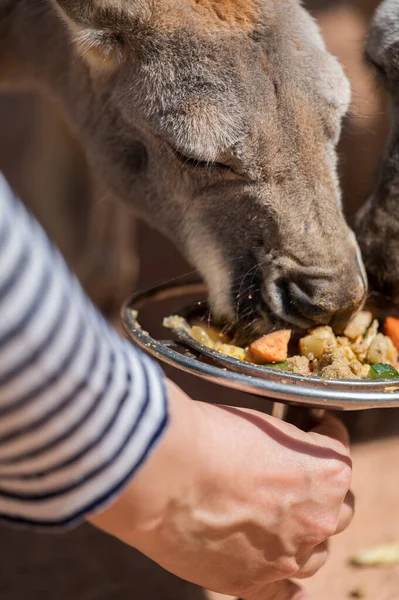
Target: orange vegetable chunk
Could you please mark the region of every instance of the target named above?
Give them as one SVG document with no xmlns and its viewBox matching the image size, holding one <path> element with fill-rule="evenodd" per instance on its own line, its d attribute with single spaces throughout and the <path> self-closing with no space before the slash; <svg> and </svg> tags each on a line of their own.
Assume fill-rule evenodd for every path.
<svg viewBox="0 0 399 600">
<path fill-rule="evenodd" d="M 281 330 L 279 331 L 273 332 L 262 337 L 249 346 L 249 350 L 250 354 L 257 363 L 262 364 L 278 363 L 286 360 L 288 356 L 288 346 L 291 336 L 291 330 Z"/>
<path fill-rule="evenodd" d="M 399 350 L 399 319 L 392 317 L 387 317 L 385 320 L 384 330 L 386 335 L 390 337 L 395 347 Z"/>
</svg>

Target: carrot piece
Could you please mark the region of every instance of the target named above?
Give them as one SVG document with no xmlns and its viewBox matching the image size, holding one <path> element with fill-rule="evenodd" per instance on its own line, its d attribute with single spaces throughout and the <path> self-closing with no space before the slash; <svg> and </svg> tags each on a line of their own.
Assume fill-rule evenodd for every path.
<svg viewBox="0 0 399 600">
<path fill-rule="evenodd" d="M 399 319 L 392 317 L 387 317 L 385 320 L 384 329 L 385 333 L 389 336 L 393 343 L 395 347 L 399 350 Z"/>
<path fill-rule="evenodd" d="M 288 346 L 291 336 L 291 330 L 281 330 L 266 335 L 255 341 L 249 348 L 249 353 L 256 363 L 263 364 L 278 363 L 286 360 L 288 356 Z"/>
</svg>

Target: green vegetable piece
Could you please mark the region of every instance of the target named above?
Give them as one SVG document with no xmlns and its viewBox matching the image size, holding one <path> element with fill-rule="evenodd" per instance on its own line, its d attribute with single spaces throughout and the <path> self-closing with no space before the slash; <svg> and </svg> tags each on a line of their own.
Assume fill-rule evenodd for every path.
<svg viewBox="0 0 399 600">
<path fill-rule="evenodd" d="M 384 379 L 399 378 L 399 373 L 392 365 L 379 363 L 372 365 L 368 374 L 367 378 L 375 380 Z"/>
<path fill-rule="evenodd" d="M 271 363 L 263 365 L 264 367 L 272 369 L 283 370 L 287 370 L 288 366 L 287 360 L 282 362 L 278 363 Z M 399 372 L 398 375 L 399 377 Z"/>
</svg>

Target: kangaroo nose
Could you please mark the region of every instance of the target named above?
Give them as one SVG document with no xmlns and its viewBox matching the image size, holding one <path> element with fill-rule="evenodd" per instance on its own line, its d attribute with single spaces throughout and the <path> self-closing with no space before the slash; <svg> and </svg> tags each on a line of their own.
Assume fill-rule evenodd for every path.
<svg viewBox="0 0 399 600">
<path fill-rule="evenodd" d="M 366 293 L 366 289 L 364 284 L 359 284 L 359 287 L 351 293 L 345 293 L 345 290 L 340 289 L 338 295 L 336 290 L 332 290 L 330 285 L 324 284 L 326 291 L 321 298 L 317 293 L 310 293 L 304 290 L 302 286 L 294 282 L 288 282 L 288 290 L 289 304 L 299 316 L 312 324 L 325 325 L 331 325 L 336 333 L 340 333 L 344 330 L 347 323 L 351 317 L 360 307 L 363 303 Z M 307 280 L 305 289 L 309 290 L 313 287 Z"/>
</svg>

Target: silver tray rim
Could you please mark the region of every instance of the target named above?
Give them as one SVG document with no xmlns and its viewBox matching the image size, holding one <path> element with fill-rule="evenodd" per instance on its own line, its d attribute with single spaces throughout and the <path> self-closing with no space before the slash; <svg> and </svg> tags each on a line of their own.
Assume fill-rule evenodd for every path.
<svg viewBox="0 0 399 600">
<path fill-rule="evenodd" d="M 163 284 L 135 294 L 124 303 L 121 310 L 121 320 L 128 339 L 149 355 L 164 363 L 204 380 L 249 394 L 260 396 L 285 404 L 323 409 L 346 411 L 356 411 L 380 408 L 399 408 L 399 380 L 396 385 L 390 380 L 373 381 L 357 380 L 327 380 L 315 377 L 307 378 L 288 373 L 261 367 L 249 367 L 254 374 L 242 373 L 242 362 L 211 350 L 195 341 L 183 330 L 179 330 L 176 341 L 169 339 L 157 340 L 142 328 L 139 321 L 140 310 L 151 303 L 197 295 L 206 295 L 206 286 L 197 280 L 180 280 L 176 282 Z M 206 356 L 217 364 L 210 364 L 199 359 L 199 355 Z"/>
</svg>

